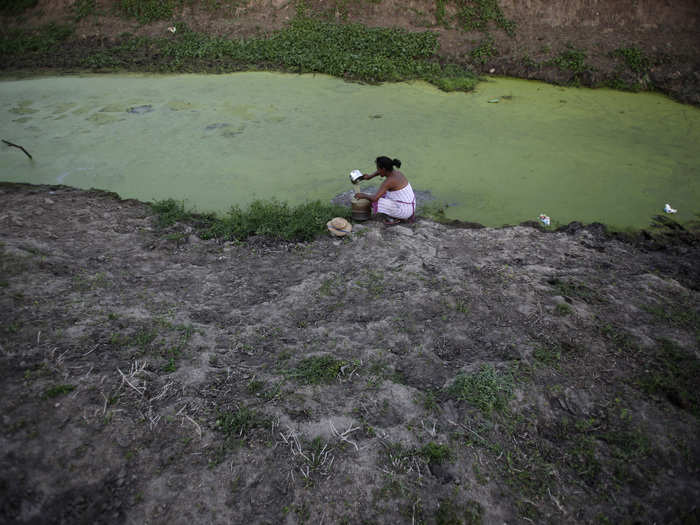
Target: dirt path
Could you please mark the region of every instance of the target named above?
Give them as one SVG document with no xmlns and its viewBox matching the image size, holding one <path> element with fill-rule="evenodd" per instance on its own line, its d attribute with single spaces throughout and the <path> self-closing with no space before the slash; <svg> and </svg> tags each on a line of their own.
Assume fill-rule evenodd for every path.
<svg viewBox="0 0 700 525">
<path fill-rule="evenodd" d="M 153 230 L 149 206 L 99 192 L 5 184 L 0 190 L 0 356 L 2 431 L 0 435 L 0 521 L 25 523 L 618 523 L 626 521 L 685 523 L 700 518 L 700 433 L 697 385 L 699 341 L 698 247 L 685 244 L 648 254 L 629 244 L 608 240 L 595 228 L 555 234 L 528 227 L 459 229 L 421 220 L 411 226 L 358 225 L 350 239 L 322 238 L 309 244 L 280 244 L 258 239 L 240 245 L 201 241 L 181 225 L 168 234 Z"/>
</svg>

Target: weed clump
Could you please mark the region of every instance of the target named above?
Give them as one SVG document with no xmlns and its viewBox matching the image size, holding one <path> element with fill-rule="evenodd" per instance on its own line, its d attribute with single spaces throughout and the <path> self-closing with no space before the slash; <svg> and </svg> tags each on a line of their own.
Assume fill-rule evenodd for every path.
<svg viewBox="0 0 700 525">
<path fill-rule="evenodd" d="M 329 383 L 335 379 L 341 372 L 341 368 L 348 363 L 344 361 L 338 360 L 328 354 L 324 356 L 315 356 L 306 358 L 299 362 L 292 375 L 299 381 L 305 384 L 312 384 Z"/>
<path fill-rule="evenodd" d="M 457 399 L 465 401 L 475 406 L 485 413 L 490 414 L 495 411 L 502 411 L 507 407 L 507 403 L 513 393 L 514 379 L 510 373 L 499 373 L 492 365 L 483 365 L 479 371 L 471 374 L 459 374 L 448 389 L 448 393 Z"/>
</svg>

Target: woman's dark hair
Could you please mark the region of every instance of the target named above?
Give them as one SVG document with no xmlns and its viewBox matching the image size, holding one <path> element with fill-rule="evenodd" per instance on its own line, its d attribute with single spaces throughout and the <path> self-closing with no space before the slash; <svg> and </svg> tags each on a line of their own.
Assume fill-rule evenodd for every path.
<svg viewBox="0 0 700 525">
<path fill-rule="evenodd" d="M 393 171 L 393 167 L 395 166 L 400 168 L 402 162 L 398 159 L 391 159 L 385 156 L 380 156 L 376 158 L 376 166 L 387 171 Z"/>
</svg>

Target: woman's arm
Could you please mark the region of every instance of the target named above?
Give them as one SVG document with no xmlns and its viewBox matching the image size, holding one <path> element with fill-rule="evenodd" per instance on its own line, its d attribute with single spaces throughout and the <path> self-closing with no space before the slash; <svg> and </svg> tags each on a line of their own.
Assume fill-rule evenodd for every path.
<svg viewBox="0 0 700 525">
<path fill-rule="evenodd" d="M 356 193 L 355 196 L 356 199 L 366 199 L 372 201 L 370 202 L 375 202 L 384 195 L 391 185 L 391 181 L 388 177 L 382 184 L 375 194 L 371 195 L 364 193 Z"/>
<path fill-rule="evenodd" d="M 369 180 L 378 175 L 379 175 L 379 171 L 378 170 L 371 174 L 363 174 L 362 180 Z"/>
</svg>

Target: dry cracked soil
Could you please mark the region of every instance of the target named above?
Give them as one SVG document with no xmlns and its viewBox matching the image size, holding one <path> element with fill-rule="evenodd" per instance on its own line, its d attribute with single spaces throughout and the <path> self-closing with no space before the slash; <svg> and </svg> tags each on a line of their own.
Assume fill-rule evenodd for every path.
<svg viewBox="0 0 700 525">
<path fill-rule="evenodd" d="M 185 223 L 159 232 L 148 205 L 102 192 L 56 187 L 4 184 L 0 189 L 0 415 L 0 523 L 698 523 L 700 487 L 698 244 L 687 242 L 655 250 L 609 238 L 600 225 L 551 232 L 529 226 L 466 229 L 424 220 L 387 229 L 379 221 L 357 224 L 351 237 L 323 237 L 308 243 L 282 243 L 255 237 L 244 243 L 202 241 Z"/>
</svg>

